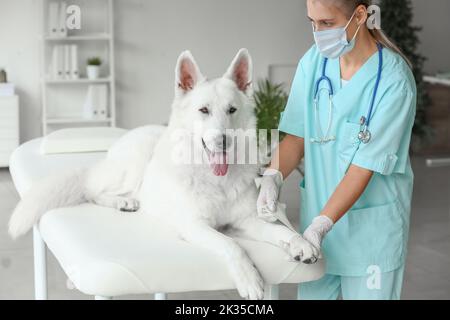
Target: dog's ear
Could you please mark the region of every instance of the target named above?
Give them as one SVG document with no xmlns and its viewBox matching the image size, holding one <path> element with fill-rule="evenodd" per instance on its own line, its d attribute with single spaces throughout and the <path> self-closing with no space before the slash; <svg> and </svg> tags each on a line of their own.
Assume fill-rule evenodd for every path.
<svg viewBox="0 0 450 320">
<path fill-rule="evenodd" d="M 253 73 L 252 59 L 247 49 L 244 48 L 239 50 L 239 51 L 233 60 L 227 71 L 223 77 L 228 78 L 234 81 L 239 89 L 240 90 L 245 93 L 249 93 L 249 89 L 252 87 Z"/>
<path fill-rule="evenodd" d="M 196 62 L 190 51 L 183 51 L 178 58 L 176 67 L 175 72 L 175 92 L 178 93 L 184 94 L 193 89 L 197 84 L 205 79 L 200 70 Z"/>
</svg>

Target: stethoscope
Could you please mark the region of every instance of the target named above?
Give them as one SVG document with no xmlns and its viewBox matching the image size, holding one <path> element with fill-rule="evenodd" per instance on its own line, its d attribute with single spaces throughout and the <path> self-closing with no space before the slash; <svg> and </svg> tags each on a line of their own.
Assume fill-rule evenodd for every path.
<svg viewBox="0 0 450 320">
<path fill-rule="evenodd" d="M 314 94 L 314 107 L 315 113 L 316 131 L 318 138 L 311 139 L 311 142 L 315 143 L 324 144 L 336 140 L 336 136 L 329 136 L 332 124 L 333 110 L 333 104 L 332 100 L 334 92 L 331 80 L 326 74 L 326 69 L 328 61 L 328 57 L 324 59 L 321 77 L 316 82 Z M 359 141 L 365 144 L 369 143 L 372 137 L 372 135 L 369 130 L 369 126 L 371 119 L 377 93 L 382 73 L 383 60 L 382 51 L 383 47 L 379 42 L 377 44 L 379 60 L 377 78 L 367 117 L 362 116 L 360 120 L 360 130 L 358 136 Z M 321 123 L 318 114 L 320 92 L 327 89 L 329 97 L 329 109 L 328 122 L 325 135 L 323 135 Z M 328 84 L 328 88 L 319 88 L 323 80 Z"/>
</svg>

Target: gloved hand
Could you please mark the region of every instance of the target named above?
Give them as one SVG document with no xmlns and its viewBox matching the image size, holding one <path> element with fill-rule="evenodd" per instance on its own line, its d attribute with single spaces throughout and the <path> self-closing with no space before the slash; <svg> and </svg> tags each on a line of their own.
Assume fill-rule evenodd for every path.
<svg viewBox="0 0 450 320">
<path fill-rule="evenodd" d="M 312 222 L 308 227 L 303 234 L 303 238 L 312 244 L 317 250 L 321 251 L 321 246 L 323 239 L 327 233 L 331 230 L 334 224 L 332 220 L 328 217 L 324 215 L 321 215 L 314 218 Z"/>
<path fill-rule="evenodd" d="M 290 239 L 289 243 L 283 242 L 285 241 L 280 241 L 280 245 L 283 250 L 287 253 L 286 257 L 288 261 L 300 261 L 306 264 L 312 264 L 316 262 L 320 254 L 319 250 L 314 247 L 311 243 L 298 234 L 297 234 Z"/>
<path fill-rule="evenodd" d="M 277 209 L 277 203 L 280 191 L 283 181 L 283 177 L 281 172 L 275 169 L 268 169 L 263 173 L 263 177 L 255 179 L 255 182 L 258 188 L 260 187 L 259 195 L 257 201 L 257 209 L 258 217 L 268 222 L 273 222 L 278 219 L 273 215 Z"/>
</svg>

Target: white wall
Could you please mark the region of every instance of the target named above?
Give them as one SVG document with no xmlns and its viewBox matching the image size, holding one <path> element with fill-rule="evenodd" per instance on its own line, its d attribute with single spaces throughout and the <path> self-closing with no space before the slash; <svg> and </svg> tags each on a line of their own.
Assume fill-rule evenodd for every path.
<svg viewBox="0 0 450 320">
<path fill-rule="evenodd" d="M 256 78 L 266 77 L 269 63 L 295 63 L 312 43 L 310 23 L 305 18 L 305 0 L 115 0 L 116 60 L 117 88 L 117 107 L 118 125 L 129 128 L 149 123 L 165 123 L 168 119 L 173 91 L 173 73 L 177 56 L 183 49 L 191 49 L 203 72 L 210 77 L 221 76 L 239 48 L 247 47 L 253 56 Z M 21 99 L 21 140 L 26 141 L 41 134 L 40 114 L 39 53 L 37 10 L 37 0 L 0 0 L 0 67 L 6 67 L 11 81 L 16 83 Z M 426 65 L 427 71 L 450 70 L 450 45 L 446 39 L 450 24 L 447 14 L 450 10 L 450 0 L 435 0 L 431 1 L 413 0 L 415 7 L 415 22 L 423 26 L 421 51 L 430 58 Z"/>
<path fill-rule="evenodd" d="M 119 125 L 130 127 L 151 122 L 164 122 L 168 120 L 173 93 L 174 69 L 176 60 L 181 51 L 187 49 L 191 50 L 203 73 L 210 77 L 217 77 L 223 74 L 240 47 L 247 47 L 254 58 L 255 77 L 266 77 L 269 63 L 296 62 L 311 44 L 310 25 L 305 18 L 305 6 L 303 0 L 231 0 L 221 1 L 201 0 L 187 1 L 171 0 L 159 1 L 134 0 L 128 1 L 122 0 L 117 2 L 116 15 L 117 48 L 116 53 L 118 99 L 118 109 Z"/>
<path fill-rule="evenodd" d="M 39 63 L 40 58 L 39 53 L 39 42 L 37 37 L 38 23 L 38 18 L 36 15 L 38 8 L 38 3 L 34 0 L 0 0 L 0 68 L 5 68 L 8 73 L 8 81 L 15 83 L 17 87 L 17 91 L 20 97 L 20 109 L 21 141 L 25 141 L 37 136 L 41 135 L 41 109 L 39 75 L 40 68 Z"/>
</svg>

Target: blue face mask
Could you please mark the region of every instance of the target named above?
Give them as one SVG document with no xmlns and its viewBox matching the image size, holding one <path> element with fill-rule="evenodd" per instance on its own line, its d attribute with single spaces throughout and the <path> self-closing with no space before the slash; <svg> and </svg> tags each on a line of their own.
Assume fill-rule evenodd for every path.
<svg viewBox="0 0 450 320">
<path fill-rule="evenodd" d="M 355 15 L 356 11 L 355 11 L 345 27 L 343 27 L 332 29 L 320 31 L 315 31 L 313 26 L 313 32 L 315 41 L 318 49 L 324 57 L 331 59 L 335 59 L 344 55 L 349 52 L 354 48 L 355 44 L 355 40 L 361 26 L 360 24 L 355 34 L 350 42 L 347 39 L 347 35 L 346 31 L 350 23 Z"/>
</svg>

